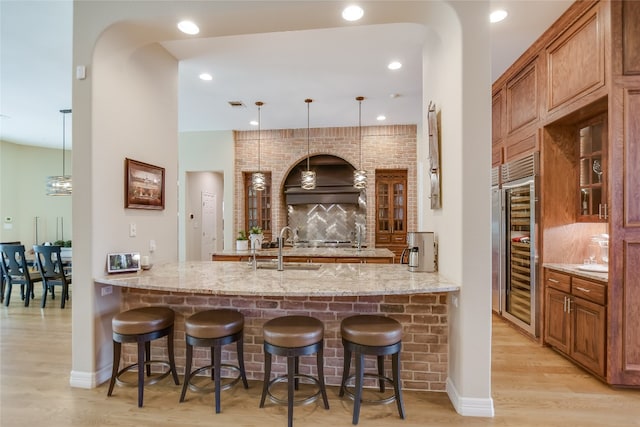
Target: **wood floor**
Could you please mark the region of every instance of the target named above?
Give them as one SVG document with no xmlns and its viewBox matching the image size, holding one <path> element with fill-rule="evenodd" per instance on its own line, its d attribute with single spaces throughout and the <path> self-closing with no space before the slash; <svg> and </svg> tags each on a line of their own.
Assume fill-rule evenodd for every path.
<svg viewBox="0 0 640 427">
<path fill-rule="evenodd" d="M 41 311 L 38 297 L 29 309 L 21 306 L 19 297 L 14 293 L 11 306 L 0 308 L 0 427 L 38 426 L 120 426 L 256 426 L 265 427 L 286 425 L 286 408 L 269 404 L 263 409 L 258 408 L 261 383 L 252 382 L 248 391 L 238 387 L 222 392 L 222 414 L 214 414 L 212 394 L 200 395 L 189 393 L 184 403 L 178 404 L 180 389 L 168 380 L 145 389 L 144 408 L 136 407 L 136 388 L 116 387 L 113 397 L 107 398 L 105 385 L 89 390 L 69 387 L 69 374 L 71 367 L 71 304 L 62 311 L 56 301 Z M 640 426 L 640 390 L 615 390 L 599 382 L 552 351 L 533 343 L 499 319 L 493 318 L 493 394 L 496 416 L 492 418 L 463 417 L 456 414 L 445 393 L 405 392 L 406 420 L 399 420 L 394 405 L 363 406 L 359 425 L 368 427 L 461 426 L 559 426 Z M 319 402 L 294 408 L 294 424 L 298 426 L 351 426 L 352 403 L 338 398 L 336 388 L 328 390 L 331 410 L 322 409 Z"/>
</svg>

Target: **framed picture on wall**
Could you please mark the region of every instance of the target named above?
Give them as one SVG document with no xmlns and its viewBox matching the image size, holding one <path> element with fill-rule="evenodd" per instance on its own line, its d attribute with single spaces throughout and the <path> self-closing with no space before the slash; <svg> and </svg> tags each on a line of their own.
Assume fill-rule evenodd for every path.
<svg viewBox="0 0 640 427">
<path fill-rule="evenodd" d="M 165 168 L 156 166 L 127 158 L 125 160 L 125 208 L 136 209 L 148 209 L 163 210 L 165 206 Z"/>
<path fill-rule="evenodd" d="M 140 252 L 129 252 L 127 253 L 109 253 L 107 256 L 107 272 L 111 273 L 134 272 L 140 270 Z"/>
</svg>

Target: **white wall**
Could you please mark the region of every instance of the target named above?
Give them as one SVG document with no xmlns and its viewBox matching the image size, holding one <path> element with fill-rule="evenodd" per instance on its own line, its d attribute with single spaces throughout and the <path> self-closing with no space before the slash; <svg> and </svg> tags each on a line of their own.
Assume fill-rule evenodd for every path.
<svg viewBox="0 0 640 427">
<path fill-rule="evenodd" d="M 28 249 L 34 244 L 58 240 L 72 240 L 72 200 L 70 196 L 46 196 L 46 176 L 62 175 L 62 150 L 20 145 L 0 141 L 0 242 L 19 241 Z M 72 176 L 71 161 L 71 151 L 67 149 L 65 173 Z M 38 216 L 38 243 L 35 237 L 35 220 Z M 11 217 L 11 222 L 6 221 L 6 217 Z"/>
<path fill-rule="evenodd" d="M 82 183 L 74 192 L 74 223 L 74 233 L 83 245 L 81 270 L 74 268 L 73 386 L 92 386 L 92 382 L 81 383 L 80 379 L 93 376 L 99 382 L 101 375 L 95 372 L 108 367 L 107 355 L 110 351 L 109 310 L 117 310 L 117 303 L 100 299 L 91 290 L 91 278 L 103 272 L 105 251 L 120 246 L 144 247 L 147 238 L 154 237 L 161 243 L 162 258 L 171 259 L 170 239 L 177 243 L 177 233 L 171 231 L 177 211 L 177 191 L 167 194 L 168 207 L 163 213 L 123 212 L 121 189 L 122 170 L 120 165 L 126 155 L 158 165 L 167 165 L 168 183 L 177 179 L 177 146 L 175 132 L 177 102 L 175 91 L 177 66 L 152 42 L 185 37 L 176 34 L 175 23 L 186 15 L 196 17 L 202 25 L 200 37 L 329 27 L 347 25 L 338 18 L 342 4 L 317 1 L 293 2 L 225 2 L 222 8 L 218 2 L 92 2 L 74 1 L 74 65 L 89 65 L 89 79 L 74 82 L 74 157 L 75 175 Z M 443 169 L 443 209 L 440 213 L 422 212 L 424 224 L 432 224 L 439 237 L 442 250 L 440 258 L 441 273 L 462 285 L 457 305 L 451 304 L 450 352 L 448 392 L 457 411 L 469 415 L 493 415 L 490 393 L 490 205 L 486 198 L 490 165 L 490 53 L 488 19 L 489 1 L 366 2 L 366 23 L 417 22 L 431 27 L 441 42 L 432 47 L 439 61 L 430 63 L 425 76 L 433 77 L 425 89 L 425 108 L 431 98 L 442 107 Z M 143 238 L 131 242 L 127 236 L 128 222 L 142 222 L 144 218 Z M 121 24 L 100 38 L 102 31 L 118 21 L 128 21 L 128 25 Z M 87 289 L 78 295 L 76 278 Z M 95 57 L 92 49 L 99 39 Z"/>
<path fill-rule="evenodd" d="M 218 213 L 219 229 L 223 231 L 221 235 L 219 250 L 234 247 L 235 237 L 233 230 L 234 195 L 235 191 L 233 166 L 234 162 L 234 145 L 233 132 L 229 131 L 212 132 L 184 132 L 180 134 L 179 149 L 179 219 L 179 260 L 194 259 L 188 254 L 198 250 L 195 246 L 197 240 L 193 228 L 189 231 L 192 222 L 189 217 L 189 211 L 196 211 L 195 199 L 199 197 L 200 191 L 207 189 L 218 195 L 217 200 L 220 206 Z M 205 172 L 215 172 L 211 180 L 187 181 L 186 174 L 192 172 Z M 189 240 L 192 244 L 190 250 L 187 246 Z"/>
</svg>

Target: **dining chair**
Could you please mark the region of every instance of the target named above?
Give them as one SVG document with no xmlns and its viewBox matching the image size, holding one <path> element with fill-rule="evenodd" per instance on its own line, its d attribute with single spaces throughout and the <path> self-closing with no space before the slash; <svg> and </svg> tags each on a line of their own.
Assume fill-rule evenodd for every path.
<svg viewBox="0 0 640 427">
<path fill-rule="evenodd" d="M 64 309 L 66 300 L 69 300 L 69 286 L 72 281 L 71 275 L 65 275 L 65 268 L 62 261 L 61 256 L 60 246 L 52 245 L 33 245 L 35 256 L 36 264 L 43 280 L 43 295 L 41 305 L 41 309 L 46 306 L 47 291 L 51 291 L 51 297 L 55 300 L 54 286 L 61 286 L 62 290 L 60 307 Z"/>
<path fill-rule="evenodd" d="M 0 292 L 4 299 L 4 305 L 9 307 L 13 284 L 19 284 L 21 288 L 21 297 L 24 301 L 24 306 L 29 306 L 29 301 L 34 298 L 34 283 L 42 280 L 41 275 L 37 272 L 30 271 L 27 259 L 25 255 L 25 249 L 24 245 L 18 244 L 0 244 L 0 254 L 1 258 L 0 267 L 3 279 Z"/>
</svg>

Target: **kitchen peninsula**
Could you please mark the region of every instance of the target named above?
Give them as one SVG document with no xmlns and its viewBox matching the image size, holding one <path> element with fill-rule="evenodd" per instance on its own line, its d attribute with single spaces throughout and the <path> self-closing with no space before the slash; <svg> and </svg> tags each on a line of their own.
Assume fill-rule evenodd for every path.
<svg viewBox="0 0 640 427">
<path fill-rule="evenodd" d="M 339 324 L 343 318 L 356 313 L 379 314 L 391 316 L 403 324 L 402 376 L 404 389 L 444 391 L 448 365 L 448 322 L 447 301 L 448 293 L 459 291 L 460 287 L 435 273 L 413 273 L 401 264 L 333 263 L 322 264 L 288 263 L 282 272 L 264 265 L 253 266 L 243 262 L 217 262 L 196 261 L 156 265 L 150 271 L 96 278 L 97 286 L 113 285 L 122 288 L 121 310 L 150 305 L 170 306 L 176 313 L 176 358 L 180 366 L 185 354 L 184 337 L 184 318 L 204 309 L 225 307 L 238 309 L 245 315 L 245 362 L 248 378 L 261 380 L 263 373 L 262 326 L 269 318 L 285 315 L 298 314 L 315 316 L 325 323 L 325 373 L 327 385 L 340 384 L 342 363 L 342 346 L 339 334 Z M 315 363 L 315 359 L 301 358 L 301 372 L 307 372 Z M 195 366 L 208 365 L 205 353 L 196 356 Z M 130 362 L 135 358 L 134 349 L 125 349 L 125 362 Z M 223 353 L 223 359 L 236 359 L 232 348 Z"/>
</svg>

